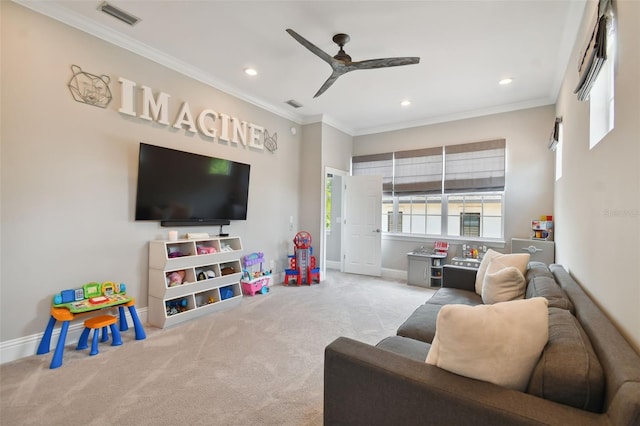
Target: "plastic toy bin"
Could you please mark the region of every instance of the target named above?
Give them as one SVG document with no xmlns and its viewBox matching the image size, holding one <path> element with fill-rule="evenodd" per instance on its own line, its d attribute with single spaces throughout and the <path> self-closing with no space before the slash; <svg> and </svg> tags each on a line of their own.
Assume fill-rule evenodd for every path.
<svg viewBox="0 0 640 426">
<path fill-rule="evenodd" d="M 233 286 L 226 286 L 224 287 L 219 288 L 220 296 L 220 300 L 225 300 L 234 297 Z"/>
</svg>

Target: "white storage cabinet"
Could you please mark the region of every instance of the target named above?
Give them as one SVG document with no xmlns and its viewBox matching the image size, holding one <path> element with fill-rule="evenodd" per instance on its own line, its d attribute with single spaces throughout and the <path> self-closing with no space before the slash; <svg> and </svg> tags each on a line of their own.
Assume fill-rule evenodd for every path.
<svg viewBox="0 0 640 426">
<path fill-rule="evenodd" d="M 242 295 L 240 284 L 242 269 L 240 261 L 242 246 L 240 237 L 212 237 L 199 239 L 170 241 L 162 240 L 151 241 L 149 247 L 148 322 L 155 327 L 164 328 L 207 314 L 236 306 L 240 303 Z M 184 271 L 183 284 L 169 286 L 168 276 L 174 272 Z M 180 257 L 172 257 L 172 253 L 180 252 Z"/>
</svg>

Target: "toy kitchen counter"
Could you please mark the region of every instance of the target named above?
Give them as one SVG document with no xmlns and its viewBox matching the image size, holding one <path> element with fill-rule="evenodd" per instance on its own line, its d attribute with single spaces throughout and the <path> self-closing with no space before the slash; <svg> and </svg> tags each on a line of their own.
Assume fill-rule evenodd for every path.
<svg viewBox="0 0 640 426">
<path fill-rule="evenodd" d="M 471 268 L 478 269 L 480 265 L 481 261 L 481 259 L 468 258 L 462 257 L 453 257 L 450 262 L 451 265 Z"/>
</svg>

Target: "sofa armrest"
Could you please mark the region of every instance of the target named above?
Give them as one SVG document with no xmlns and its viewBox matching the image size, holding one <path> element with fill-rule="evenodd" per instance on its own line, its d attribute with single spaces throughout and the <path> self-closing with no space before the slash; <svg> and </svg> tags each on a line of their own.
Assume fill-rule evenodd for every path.
<svg viewBox="0 0 640 426">
<path fill-rule="evenodd" d="M 324 373 L 324 425 L 379 425 L 454 424 L 490 425 L 503 424 L 602 424 L 608 422 L 604 416 L 569 407 L 516 391 L 457 375 L 428 364 L 348 338 L 340 337 L 326 347 Z"/>
<path fill-rule="evenodd" d="M 447 264 L 443 266 L 443 274 L 442 287 L 454 288 L 471 291 L 475 292 L 475 282 L 477 271 L 478 270 L 474 268 L 452 265 Z"/>
</svg>

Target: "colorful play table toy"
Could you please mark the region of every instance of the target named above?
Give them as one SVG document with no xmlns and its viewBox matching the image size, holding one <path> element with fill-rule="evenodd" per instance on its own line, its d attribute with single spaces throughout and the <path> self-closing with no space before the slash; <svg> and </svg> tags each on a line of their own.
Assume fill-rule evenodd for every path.
<svg viewBox="0 0 640 426">
<path fill-rule="evenodd" d="M 133 323 L 136 340 L 142 340 L 147 337 L 135 307 L 135 299 L 126 295 L 126 284 L 120 283 L 107 282 L 101 283 L 93 282 L 86 284 L 81 288 L 64 290 L 58 294 L 54 295 L 51 310 L 51 315 L 37 351 L 38 356 L 50 352 L 51 337 L 57 320 L 62 322 L 60 334 L 58 340 L 50 366 L 51 370 L 60 367 L 63 361 L 63 353 L 67 334 L 70 322 L 78 315 L 110 308 L 117 307 L 119 311 L 119 321 L 120 331 L 127 331 L 128 327 L 124 307 L 128 307 Z"/>
</svg>

